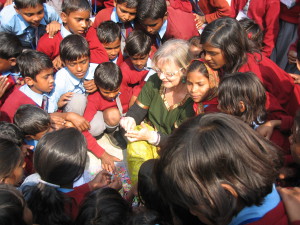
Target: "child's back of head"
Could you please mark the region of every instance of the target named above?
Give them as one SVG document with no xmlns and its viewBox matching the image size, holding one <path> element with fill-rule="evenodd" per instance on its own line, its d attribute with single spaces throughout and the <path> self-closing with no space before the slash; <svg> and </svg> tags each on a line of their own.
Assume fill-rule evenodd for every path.
<svg viewBox="0 0 300 225">
<path fill-rule="evenodd" d="M 44 1 L 42 0 L 15 0 L 14 3 L 17 9 L 32 8 L 34 8 L 39 5 L 43 5 Z"/>
<path fill-rule="evenodd" d="M 51 126 L 50 116 L 47 112 L 40 108 L 34 105 L 26 104 L 19 107 L 14 116 L 14 122 L 21 130 L 26 138 L 37 140 L 39 140 L 46 132 L 50 130 Z"/>
<path fill-rule="evenodd" d="M 23 77 L 29 77 L 33 80 L 36 80 L 36 76 L 44 70 L 51 69 L 53 68 L 53 64 L 50 58 L 45 54 L 44 53 L 33 50 L 26 50 L 17 58 L 17 62 L 20 73 Z"/>
<path fill-rule="evenodd" d="M 155 225 L 159 224 L 162 225 L 166 224 L 161 221 L 159 214 L 155 211 L 147 209 L 145 209 L 143 210 L 138 212 L 133 215 L 132 216 L 129 220 L 126 225 Z"/>
<path fill-rule="evenodd" d="M 165 0 L 147 0 L 143 1 L 139 1 L 138 7 L 137 10 L 137 19 L 141 22 L 147 19 L 155 20 L 164 18 L 165 15 L 167 11 L 167 7 L 166 2 Z"/>
<path fill-rule="evenodd" d="M 219 87 L 218 92 L 218 96 L 219 106 L 222 111 L 229 114 L 241 117 L 242 120 L 248 124 L 252 125 L 254 121 L 257 124 L 261 124 L 266 118 L 266 109 L 265 111 L 266 97 L 265 90 L 262 84 L 256 75 L 250 72 L 242 73 L 238 72 L 231 74 L 225 75 L 221 81 Z"/>
<path fill-rule="evenodd" d="M 0 138 L 6 139 L 11 141 L 20 147 L 23 143 L 24 135 L 22 131 L 21 131 L 19 127 L 14 124 L 3 121 L 0 121 Z"/>
<path fill-rule="evenodd" d="M 69 62 L 75 61 L 85 57 L 88 57 L 88 61 L 90 56 L 90 52 L 88 43 L 85 38 L 80 35 L 74 34 L 70 35 L 69 35 L 61 41 L 60 46 L 60 56 L 62 61 L 66 63 Z"/>
<path fill-rule="evenodd" d="M 18 146 L 13 142 L 9 140 L 0 138 L 0 183 L 5 183 L 13 185 L 18 185 L 18 184 L 21 180 L 23 177 L 24 156 L 19 146 Z"/>
<path fill-rule="evenodd" d="M 15 188 L 9 185 L 1 184 L 0 185 L 0 224 L 3 225 L 32 225 L 32 214 L 30 210 L 28 208 L 22 194 Z"/>
<path fill-rule="evenodd" d="M 98 88 L 101 88 L 105 90 L 113 91 L 119 88 L 121 84 L 122 80 L 122 74 L 120 68 L 115 64 L 111 62 L 105 62 L 98 65 L 95 71 L 94 78 L 95 83 Z"/>
<path fill-rule="evenodd" d="M 76 224 L 81 225 L 120 225 L 125 224 L 128 218 L 131 213 L 131 208 L 128 202 L 124 199 L 122 197 L 119 192 L 114 189 L 110 188 L 102 188 L 104 189 L 99 189 L 91 193 L 84 202 L 81 208 L 78 216 L 76 220 Z"/>
<path fill-rule="evenodd" d="M 33 213 L 34 223 L 41 224 L 71 224 L 70 216 L 70 212 L 66 211 L 66 197 L 64 194 L 56 189 L 63 188 L 72 189 L 74 181 L 76 181 L 83 173 L 86 164 L 87 152 L 85 139 L 81 132 L 74 128 L 67 128 L 48 133 L 41 138 L 36 148 L 34 156 L 34 166 L 36 171 L 40 176 L 39 183 L 35 186 L 28 186 L 24 187 L 23 191 L 29 207 Z M 72 206 L 70 202 L 70 207 L 67 208 L 71 210 Z"/>
<path fill-rule="evenodd" d="M 201 40 L 200 36 L 194 36 L 188 40 L 190 44 L 190 50 L 193 55 L 195 59 L 197 59 L 201 57 L 200 55 L 203 49 L 202 48 Z"/>
<path fill-rule="evenodd" d="M 116 40 L 121 38 L 121 30 L 120 28 L 115 22 L 111 21 L 105 21 L 101 23 L 97 29 L 97 34 L 98 38 L 102 44 L 105 43 L 111 43 L 116 41 Z"/>
<path fill-rule="evenodd" d="M 255 48 L 258 50 L 262 50 L 263 46 L 264 33 L 263 31 L 258 24 L 254 21 L 248 18 L 245 18 L 239 21 L 239 22 L 243 28 L 246 32 L 249 40 L 250 40 L 250 44 L 252 44 L 254 48 Z"/>
<path fill-rule="evenodd" d="M 126 45 L 125 47 L 126 51 L 130 57 L 137 56 L 144 56 L 149 54 L 151 49 L 151 38 L 141 30 L 134 30 L 134 31 L 130 33 L 126 40 Z"/>
</svg>

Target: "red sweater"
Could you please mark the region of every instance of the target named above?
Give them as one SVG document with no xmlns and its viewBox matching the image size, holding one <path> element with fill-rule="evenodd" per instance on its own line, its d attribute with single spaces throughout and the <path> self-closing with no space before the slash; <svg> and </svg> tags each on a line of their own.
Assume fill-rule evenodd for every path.
<svg viewBox="0 0 300 225">
<path fill-rule="evenodd" d="M 221 111 L 217 108 L 218 106 L 218 98 L 216 97 L 212 99 L 207 101 L 202 102 L 202 103 L 204 107 L 204 113 L 220 112 Z M 194 110 L 196 115 L 200 114 L 199 113 L 198 107 L 199 103 L 194 102 L 193 107 Z"/>
<path fill-rule="evenodd" d="M 102 22 L 106 21 L 111 20 L 111 16 L 112 12 L 114 9 L 114 7 L 109 7 L 111 8 L 106 8 L 99 11 L 96 16 L 94 22 L 92 26 L 96 29 L 97 29 L 97 28 Z"/>
<path fill-rule="evenodd" d="M 205 20 L 206 18 L 207 23 L 209 23 L 221 17 L 230 16 L 231 16 L 231 8 L 226 0 L 201 0 L 197 2 L 200 8 L 205 15 Z M 180 9 L 186 12 L 192 12 L 192 6 L 189 0 L 169 0 L 170 4 L 170 6 L 176 9 Z"/>
<path fill-rule="evenodd" d="M 117 101 L 109 101 L 103 98 L 99 92 L 98 91 L 88 96 L 88 101 L 84 115 L 84 118 L 89 121 L 91 121 L 98 110 L 99 111 L 103 111 L 106 109 L 114 107 L 115 108 L 117 107 L 116 102 Z M 83 133 L 86 138 L 88 147 L 89 150 L 93 152 L 94 155 L 99 158 L 106 151 L 100 146 L 99 146 L 96 140 L 88 131 L 84 131 Z M 120 93 L 121 91 L 120 98 L 123 109 L 123 113 L 127 112 L 128 110 L 129 103 L 131 96 L 129 90 L 125 86 L 121 86 Z"/>
<path fill-rule="evenodd" d="M 96 1 L 96 6 L 100 8 L 105 7 L 105 8 L 114 7 L 114 1 L 112 0 L 92 0 L 92 4 L 94 7 Z"/>
<path fill-rule="evenodd" d="M 4 103 L 1 108 L 0 117 L 0 121 L 6 121 L 12 123 L 14 115 L 17 110 L 21 105 L 28 104 L 37 105 L 34 101 L 22 92 L 18 89 L 20 88 L 14 88 L 13 92 L 9 95 Z"/>
<path fill-rule="evenodd" d="M 300 8 L 300 0 L 296 0 L 296 5 L 289 9 L 288 10 L 287 6 L 282 3 L 280 3 L 280 13 L 279 18 L 284 21 L 295 24 L 299 24 L 298 23 Z"/>
<path fill-rule="evenodd" d="M 263 44 L 265 45 L 263 49 L 264 55 L 269 57 L 271 54 L 275 45 L 277 37 L 279 30 L 279 22 L 280 4 L 280 0 L 251 0 L 247 15 L 257 23 L 265 33 Z M 234 19 L 238 15 L 239 11 L 243 9 L 247 1 L 248 0 L 232 0 L 231 5 Z"/>
<path fill-rule="evenodd" d="M 120 68 L 122 72 L 123 78 L 122 82 L 123 84 L 131 89 L 132 89 L 132 95 L 134 96 L 138 96 L 143 86 L 144 86 L 145 82 L 144 80 L 149 71 L 147 70 L 137 71 L 134 67 L 130 59 L 126 59 L 121 65 Z"/>
<path fill-rule="evenodd" d="M 90 52 L 90 62 L 92 63 L 96 63 L 100 64 L 100 63 L 109 61 L 107 54 L 105 50 L 98 39 L 96 31 L 94 28 L 90 27 L 87 32 L 85 37 L 89 44 Z M 37 50 L 42 52 L 49 56 L 51 60 L 54 60 L 59 54 L 59 50 L 60 42 L 64 39 L 59 31 L 53 38 L 49 38 L 48 34 L 43 35 L 40 39 L 38 43 Z"/>
</svg>

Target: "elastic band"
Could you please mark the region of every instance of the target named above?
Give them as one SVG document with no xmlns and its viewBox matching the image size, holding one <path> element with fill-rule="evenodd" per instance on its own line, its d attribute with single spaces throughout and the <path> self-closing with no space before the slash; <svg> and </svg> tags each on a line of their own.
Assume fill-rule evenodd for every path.
<svg viewBox="0 0 300 225">
<path fill-rule="evenodd" d="M 44 185 L 50 186 L 56 188 L 60 188 L 60 185 L 58 185 L 51 183 L 45 181 L 41 179 L 37 180 L 41 183 L 46 184 Z"/>
</svg>

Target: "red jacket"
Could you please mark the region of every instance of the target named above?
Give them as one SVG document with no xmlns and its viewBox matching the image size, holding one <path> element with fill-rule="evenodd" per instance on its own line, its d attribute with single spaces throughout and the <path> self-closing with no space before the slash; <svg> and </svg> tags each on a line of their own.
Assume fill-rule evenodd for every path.
<svg viewBox="0 0 300 225">
<path fill-rule="evenodd" d="M 117 101 L 109 101 L 104 99 L 98 91 L 88 96 L 88 102 L 85 110 L 84 117 L 86 120 L 91 121 L 98 110 L 99 111 L 103 111 L 108 108 L 117 107 L 116 102 Z M 83 134 L 86 138 L 88 150 L 89 149 L 96 157 L 100 158 L 100 156 L 106 151 L 100 146 L 99 146 L 96 140 L 88 131 L 84 131 Z M 120 98 L 123 109 L 123 113 L 127 112 L 128 111 L 128 107 L 131 96 L 127 87 L 121 86 L 120 93 L 121 91 Z"/>
<path fill-rule="evenodd" d="M 136 96 L 137 97 L 143 86 L 144 86 L 145 82 L 144 80 L 149 71 L 148 70 L 138 71 L 135 69 L 130 59 L 126 59 L 121 65 L 120 68 L 122 72 L 123 77 L 122 84 L 126 86 L 131 89 L 132 89 L 132 95 Z"/>
<path fill-rule="evenodd" d="M 97 36 L 96 30 L 94 28 L 90 27 L 87 32 L 85 37 L 89 44 L 90 52 L 90 62 L 92 63 L 96 63 L 100 64 L 100 63 L 109 61 L 107 54 L 105 50 L 99 40 Z M 64 39 L 59 31 L 53 38 L 49 38 L 48 34 L 43 35 L 40 39 L 38 43 L 37 50 L 42 52 L 49 56 L 51 60 L 54 60 L 59 54 L 59 50 L 60 42 Z"/>
<path fill-rule="evenodd" d="M 226 0 L 201 0 L 197 2 L 200 8 L 205 15 L 205 20 L 206 18 L 207 23 L 209 23 L 221 17 L 230 16 L 231 16 L 232 12 L 231 13 L 231 8 Z M 169 0 L 170 4 L 170 6 L 176 9 L 180 9 L 186 12 L 192 12 L 192 6 L 189 0 Z"/>
<path fill-rule="evenodd" d="M 279 22 L 280 4 L 280 0 L 251 0 L 247 15 L 257 23 L 265 33 L 263 44 L 265 45 L 263 49 L 264 54 L 268 57 L 270 56 L 274 48 L 279 30 Z M 239 11 L 243 9 L 247 1 L 248 0 L 231 0 L 232 13 L 232 17 L 236 17 L 238 15 Z"/>
</svg>

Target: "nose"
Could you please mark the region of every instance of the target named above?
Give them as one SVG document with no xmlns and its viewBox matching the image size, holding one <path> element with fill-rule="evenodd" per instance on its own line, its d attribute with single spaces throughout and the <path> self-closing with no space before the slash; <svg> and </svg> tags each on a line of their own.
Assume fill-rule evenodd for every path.
<svg viewBox="0 0 300 225">
<path fill-rule="evenodd" d="M 123 18 L 125 21 L 129 21 L 130 15 L 129 17 L 129 13 L 125 13 L 123 16 Z"/>
<path fill-rule="evenodd" d="M 88 21 L 84 21 L 81 23 L 81 27 L 85 29 L 89 26 L 89 22 Z"/>
<path fill-rule="evenodd" d="M 50 82 L 51 84 L 54 83 L 54 78 L 53 74 L 50 78 Z"/>
<path fill-rule="evenodd" d="M 210 61 L 211 60 L 211 56 L 208 54 L 206 54 L 205 53 L 204 58 L 206 61 Z"/>
<path fill-rule="evenodd" d="M 152 33 L 153 31 L 153 30 L 149 25 L 148 27 L 147 25 L 146 30 L 148 33 Z"/>
<path fill-rule="evenodd" d="M 82 67 L 79 62 L 76 66 L 76 70 L 79 72 L 83 71 L 82 70 Z"/>
</svg>

